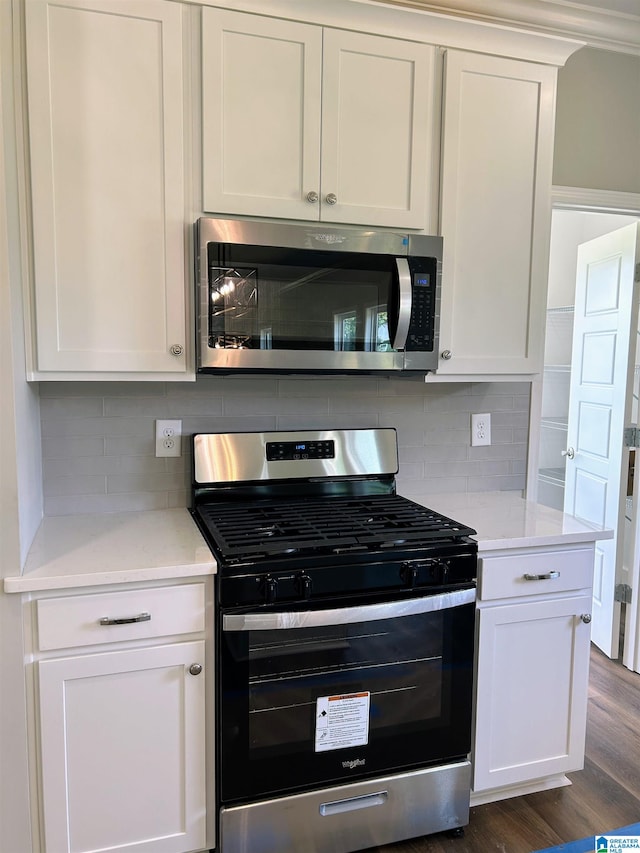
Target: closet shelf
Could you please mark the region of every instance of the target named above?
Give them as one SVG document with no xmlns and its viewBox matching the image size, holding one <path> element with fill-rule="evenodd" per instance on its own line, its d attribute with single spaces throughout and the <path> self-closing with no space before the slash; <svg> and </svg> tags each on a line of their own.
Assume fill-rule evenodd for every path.
<svg viewBox="0 0 640 853">
<path fill-rule="evenodd" d="M 565 481 L 565 470 L 562 468 L 540 468 L 538 474 L 538 476 L 541 481 L 556 485 L 563 486 Z"/>
<path fill-rule="evenodd" d="M 552 429 L 562 430 L 566 431 L 568 427 L 568 417 L 554 417 L 551 416 L 547 417 L 541 417 L 541 426 L 546 427 Z"/>
</svg>

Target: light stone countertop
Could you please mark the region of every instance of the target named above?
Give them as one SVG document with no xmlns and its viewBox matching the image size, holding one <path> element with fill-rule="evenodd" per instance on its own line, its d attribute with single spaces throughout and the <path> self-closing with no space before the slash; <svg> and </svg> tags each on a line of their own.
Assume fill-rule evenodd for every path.
<svg viewBox="0 0 640 853">
<path fill-rule="evenodd" d="M 13 593 L 181 578 L 214 574 L 217 568 L 215 560 L 187 509 L 178 509 L 53 517 L 44 518 L 32 544 L 22 575 L 4 578 L 4 591 Z"/>
<path fill-rule="evenodd" d="M 14 593 L 172 579 L 215 574 L 216 562 L 187 509 L 179 509 L 51 517 L 44 518 L 34 540 L 22 575 L 4 578 L 4 591 Z M 551 508 L 524 500 L 518 492 L 482 492 L 461 494 L 405 495 L 410 499 L 476 529 L 480 553 L 496 550 L 577 543 L 612 538 L 613 531 L 582 522 Z"/>
<path fill-rule="evenodd" d="M 480 553 L 496 550 L 577 543 L 613 538 L 613 530 L 588 523 L 549 507 L 522 499 L 519 492 L 488 492 L 422 495 L 405 495 L 410 499 L 476 530 Z"/>
</svg>

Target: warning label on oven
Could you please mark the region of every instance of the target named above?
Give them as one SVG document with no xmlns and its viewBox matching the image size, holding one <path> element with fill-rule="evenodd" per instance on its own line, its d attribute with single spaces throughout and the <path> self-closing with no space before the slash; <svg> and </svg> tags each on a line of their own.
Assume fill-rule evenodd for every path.
<svg viewBox="0 0 640 853">
<path fill-rule="evenodd" d="M 317 698 L 316 707 L 316 724 L 315 751 L 319 752 L 368 744 L 370 695 L 369 691 Z"/>
</svg>

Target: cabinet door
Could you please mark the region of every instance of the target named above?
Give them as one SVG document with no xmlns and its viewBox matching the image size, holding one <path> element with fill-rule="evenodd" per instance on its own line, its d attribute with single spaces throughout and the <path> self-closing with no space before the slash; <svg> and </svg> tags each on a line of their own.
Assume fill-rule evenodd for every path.
<svg viewBox="0 0 640 853">
<path fill-rule="evenodd" d="M 583 768 L 588 681 L 590 627 L 580 616 L 590 613 L 591 601 L 589 596 L 582 595 L 563 599 L 481 608 L 479 612 L 479 631 L 473 788 L 475 792 L 530 781 Z"/>
<path fill-rule="evenodd" d="M 35 283 L 36 371 L 75 371 L 90 379 L 91 372 L 185 372 L 186 366 L 184 212 L 182 11 L 179 4 L 157 0 L 132 0 L 123 5 L 104 0 L 45 0 L 25 4 Z"/>
<path fill-rule="evenodd" d="M 39 694 L 44 842 L 47 851 L 74 853 L 94 850 L 145 853 L 178 853 L 205 848 L 205 697 L 204 674 L 194 676 L 187 671 L 191 664 L 204 661 L 204 641 L 50 660 L 39 663 Z"/>
<path fill-rule="evenodd" d="M 429 194 L 434 188 L 429 182 L 431 163 L 430 133 L 433 121 L 433 99 L 432 76 L 435 49 L 427 45 L 325 28 L 323 47 L 322 137 L 322 220 L 328 221 L 426 229 Z"/>
<path fill-rule="evenodd" d="M 316 26 L 211 8 L 202 8 L 203 114 L 203 209 L 213 213 L 230 213 L 318 220 L 319 215 L 320 114 L 321 92 L 322 29 Z M 315 202 L 307 201 L 308 193 L 315 193 Z"/>
<path fill-rule="evenodd" d="M 547 274 L 556 69 L 531 63 L 450 50 L 446 52 L 445 63 L 441 189 L 441 231 L 444 243 L 440 344 L 439 374 L 532 374 L 542 369 Z"/>
</svg>

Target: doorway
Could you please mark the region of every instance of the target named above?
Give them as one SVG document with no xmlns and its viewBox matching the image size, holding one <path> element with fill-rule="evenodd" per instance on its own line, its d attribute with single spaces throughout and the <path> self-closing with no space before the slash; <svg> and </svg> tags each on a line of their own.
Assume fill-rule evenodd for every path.
<svg viewBox="0 0 640 853">
<path fill-rule="evenodd" d="M 532 430 L 531 441 L 537 443 L 535 471 L 530 467 L 536 481 L 528 491 L 528 498 L 534 493 L 538 501 L 561 511 L 576 506 L 576 462 L 587 457 L 580 454 L 573 461 L 576 423 L 575 393 L 580 374 L 576 369 L 577 352 L 581 352 L 581 340 L 576 351 L 574 345 L 582 319 L 579 311 L 574 325 L 576 275 L 578 265 L 578 245 L 607 245 L 607 236 L 639 220 L 635 214 L 580 208 L 562 207 L 553 210 L 552 218 L 544 374 L 532 385 L 532 410 L 539 413 L 537 428 Z M 616 528 L 620 546 L 615 557 L 603 555 L 605 547 L 610 548 L 611 543 L 602 546 L 594 583 L 594 629 L 592 639 L 609 657 L 619 657 L 618 626 L 631 625 L 636 636 L 636 623 L 630 608 L 626 620 L 619 617 L 624 606 L 614 601 L 614 576 L 623 570 L 622 543 L 625 532 L 632 544 L 635 525 L 631 492 L 628 501 L 618 500 L 618 490 L 614 482 L 609 493 L 615 496 L 615 510 L 607 512 L 606 526 Z M 638 384 L 637 377 L 625 400 L 624 387 L 619 395 L 621 405 L 631 404 L 630 395 L 635 394 L 637 404 Z M 624 664 L 638 671 L 637 655 L 632 642 Z M 613 464 L 619 473 L 629 454 L 615 449 Z M 634 337 L 631 359 L 631 364 L 637 362 Z M 636 316 L 630 323 L 637 329 L 639 320 Z M 583 477 L 585 488 L 589 489 L 587 478 Z M 608 573 L 603 570 L 606 562 L 610 567 Z M 637 424 L 637 405 L 633 416 Z M 572 410 L 568 405 L 573 394 Z"/>
</svg>

